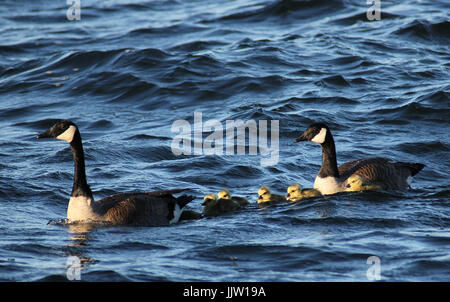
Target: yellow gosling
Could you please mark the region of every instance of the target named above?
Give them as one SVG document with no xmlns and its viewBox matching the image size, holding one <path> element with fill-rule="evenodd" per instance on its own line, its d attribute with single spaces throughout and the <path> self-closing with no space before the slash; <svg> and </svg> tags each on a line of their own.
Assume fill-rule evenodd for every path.
<svg viewBox="0 0 450 302">
<path fill-rule="evenodd" d="M 233 211 L 239 208 L 240 208 L 240 206 L 237 202 L 230 199 L 222 199 L 224 198 L 217 199 L 215 194 L 209 194 L 204 197 L 203 208 L 203 213 L 205 217 L 217 216 L 224 213 Z"/>
<path fill-rule="evenodd" d="M 218 198 L 221 199 L 230 199 L 238 203 L 239 205 L 244 206 L 249 204 L 249 203 L 246 199 L 241 197 L 231 196 L 230 192 L 228 190 L 224 189 L 219 192 L 218 193 Z"/>
<path fill-rule="evenodd" d="M 321 196 L 321 194 L 318 190 L 312 189 L 301 189 L 301 186 L 298 184 L 294 184 L 290 186 L 289 186 L 287 190 L 287 192 L 286 199 L 291 202 L 297 202 L 305 198 L 309 198 L 314 197 Z"/>
<path fill-rule="evenodd" d="M 259 188 L 258 193 L 258 198 L 257 203 L 274 202 L 276 202 L 287 201 L 285 197 L 281 195 L 273 194 L 271 193 L 269 188 L 267 186 L 263 186 Z"/>
<path fill-rule="evenodd" d="M 347 180 L 347 184 L 345 188 L 345 191 L 351 191 L 349 192 L 355 191 L 376 190 L 382 190 L 382 186 L 368 182 L 365 183 L 360 175 L 356 174 L 350 176 Z"/>
<path fill-rule="evenodd" d="M 214 201 L 218 200 L 217 199 L 215 194 L 209 194 L 205 196 L 204 197 L 204 202 L 203 204 Z"/>
</svg>

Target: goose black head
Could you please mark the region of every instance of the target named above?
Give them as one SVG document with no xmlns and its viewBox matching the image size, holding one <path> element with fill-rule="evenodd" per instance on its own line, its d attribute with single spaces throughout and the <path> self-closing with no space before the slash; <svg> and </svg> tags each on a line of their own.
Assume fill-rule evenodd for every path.
<svg viewBox="0 0 450 302">
<path fill-rule="evenodd" d="M 63 120 L 53 125 L 51 128 L 35 137 L 39 139 L 44 138 L 54 138 L 64 140 L 70 143 L 71 143 L 74 138 L 75 135 L 78 130 L 77 126 L 72 122 L 68 120 Z"/>
<path fill-rule="evenodd" d="M 328 126 L 323 123 L 316 123 L 311 125 L 305 130 L 301 136 L 294 140 L 294 142 L 306 141 L 310 141 L 322 144 L 325 142 L 327 135 L 330 132 Z"/>
</svg>

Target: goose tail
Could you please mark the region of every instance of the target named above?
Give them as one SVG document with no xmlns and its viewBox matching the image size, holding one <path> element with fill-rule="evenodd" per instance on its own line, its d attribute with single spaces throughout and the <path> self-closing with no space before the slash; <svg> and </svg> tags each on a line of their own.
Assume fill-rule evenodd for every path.
<svg viewBox="0 0 450 302">
<path fill-rule="evenodd" d="M 180 209 L 184 208 L 185 206 L 193 200 L 195 199 L 195 197 L 190 195 L 182 195 L 178 197 L 177 196 L 176 201 L 177 205 L 179 205 Z"/>
<path fill-rule="evenodd" d="M 410 176 L 414 176 L 420 172 L 425 166 L 424 164 L 420 163 L 399 163 L 405 168 L 407 168 L 410 172 Z"/>
</svg>

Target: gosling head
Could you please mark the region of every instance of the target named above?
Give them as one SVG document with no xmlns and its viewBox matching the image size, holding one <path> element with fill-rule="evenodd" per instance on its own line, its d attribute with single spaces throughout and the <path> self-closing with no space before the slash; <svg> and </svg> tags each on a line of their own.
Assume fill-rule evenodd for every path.
<svg viewBox="0 0 450 302">
<path fill-rule="evenodd" d="M 322 144 L 324 143 L 331 133 L 328 127 L 328 126 L 323 123 L 316 123 L 311 125 L 305 130 L 301 136 L 294 140 L 294 142 L 306 141 L 310 141 Z"/>
<path fill-rule="evenodd" d="M 39 139 L 44 138 L 54 138 L 64 140 L 68 142 L 68 143 L 72 143 L 72 142 L 77 134 L 79 135 L 79 132 L 77 126 L 72 122 L 68 120 L 63 120 L 53 125 L 51 128 L 35 137 Z"/>
<path fill-rule="evenodd" d="M 258 193 L 258 203 L 269 202 L 271 199 L 271 194 L 269 189 L 267 186 L 263 186 L 259 188 Z"/>
<path fill-rule="evenodd" d="M 231 199 L 231 196 L 229 191 L 225 189 L 218 192 L 217 196 L 218 194 L 218 199 Z"/>
<path fill-rule="evenodd" d="M 207 205 L 211 203 L 212 202 L 216 201 L 217 199 L 215 194 L 209 194 L 205 196 L 204 197 L 204 203 L 203 201 L 202 205 Z"/>
<path fill-rule="evenodd" d="M 363 190 L 363 187 L 364 185 L 362 177 L 359 175 L 355 174 L 353 175 L 352 175 L 347 179 L 347 183 L 345 191 L 359 191 Z"/>
<path fill-rule="evenodd" d="M 301 188 L 302 187 L 298 184 L 292 184 L 292 185 L 288 187 L 287 192 L 286 199 L 289 201 L 295 201 L 299 200 L 303 198 Z"/>
</svg>

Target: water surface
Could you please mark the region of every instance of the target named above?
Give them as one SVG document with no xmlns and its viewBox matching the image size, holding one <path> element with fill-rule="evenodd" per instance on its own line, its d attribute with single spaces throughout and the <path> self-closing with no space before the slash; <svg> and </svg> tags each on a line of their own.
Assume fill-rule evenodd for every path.
<svg viewBox="0 0 450 302">
<path fill-rule="evenodd" d="M 449 5 L 447 1 L 382 1 L 381 21 L 367 21 L 367 3 L 358 0 L 280 1 L 259 0 L 237 1 L 131 1 L 81 1 L 81 21 L 67 21 L 67 1 L 4 1 L 0 8 L 0 281 L 60 280 L 66 278 L 68 257 L 77 256 L 82 262 L 81 280 L 90 281 L 367 281 L 368 257 L 377 256 L 381 262 L 381 281 L 450 281 L 449 137 L 449 58 Z M 200 212 L 203 195 L 225 188 L 252 201 L 246 209 L 229 215 L 180 223 L 169 227 L 83 227 L 50 223 L 65 218 L 73 177 L 73 164 L 68 144 L 60 141 L 38 141 L 33 137 L 60 119 L 72 119 L 81 129 L 85 148 L 88 179 L 96 199 L 120 192 L 190 187 L 197 198 L 187 207 Z M 258 187 L 266 184 L 281 195 L 292 182 L 310 188 L 320 167 L 320 147 L 311 143 L 293 144 L 293 140 L 314 120 L 328 123 L 335 137 L 339 163 L 363 157 L 382 156 L 398 160 L 424 163 L 426 167 L 415 177 L 410 191 L 351 193 L 319 198 L 296 204 L 283 204 L 261 209 L 254 203 Z M 261 166 L 262 155 L 174 155 L 171 150 L 173 122 L 182 118 L 192 124 L 195 112 L 202 112 L 203 121 L 217 119 L 225 126 L 225 120 L 279 120 L 279 162 L 272 166 Z"/>
</svg>

